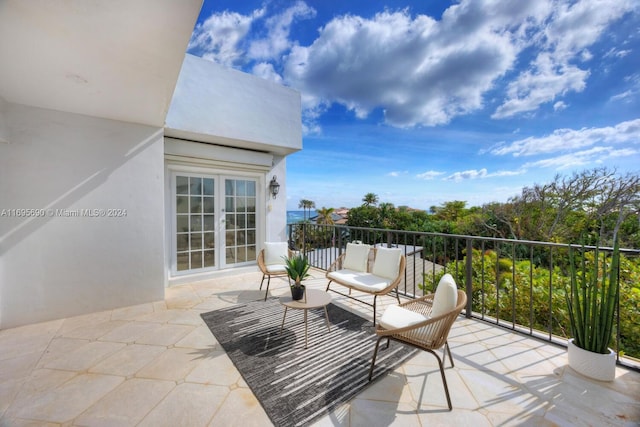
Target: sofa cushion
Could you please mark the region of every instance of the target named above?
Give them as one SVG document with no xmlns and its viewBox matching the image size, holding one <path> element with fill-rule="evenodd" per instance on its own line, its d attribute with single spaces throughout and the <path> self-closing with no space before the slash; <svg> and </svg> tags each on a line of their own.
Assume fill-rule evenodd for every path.
<svg viewBox="0 0 640 427">
<path fill-rule="evenodd" d="M 396 305 L 393 305 L 386 308 L 385 311 L 379 321 L 379 324 L 386 329 L 398 329 L 415 325 L 428 319 L 428 317 L 421 314 Z"/>
<path fill-rule="evenodd" d="M 391 281 L 387 279 L 368 273 L 346 269 L 342 269 L 328 273 L 327 276 L 329 279 L 334 280 L 344 285 L 349 286 L 355 289 L 367 292 L 374 292 L 381 291 L 389 285 Z"/>
<path fill-rule="evenodd" d="M 401 255 L 401 250 L 396 248 L 385 248 L 381 247 L 376 249 L 376 255 L 372 272 L 374 275 L 383 277 L 389 279 L 394 280 L 398 277 Z"/>
<path fill-rule="evenodd" d="M 432 318 L 438 316 L 454 309 L 457 303 L 457 286 L 451 274 L 447 273 L 440 280 L 434 296 L 431 314 Z"/>
<path fill-rule="evenodd" d="M 283 257 L 286 258 L 288 257 L 288 246 L 287 242 L 265 242 L 264 247 L 264 259 L 265 265 L 283 265 L 284 261 Z"/>
<path fill-rule="evenodd" d="M 367 266 L 370 249 L 370 245 L 347 243 L 346 252 L 345 257 L 343 263 L 343 268 L 356 271 L 365 272 L 367 271 Z"/>
</svg>

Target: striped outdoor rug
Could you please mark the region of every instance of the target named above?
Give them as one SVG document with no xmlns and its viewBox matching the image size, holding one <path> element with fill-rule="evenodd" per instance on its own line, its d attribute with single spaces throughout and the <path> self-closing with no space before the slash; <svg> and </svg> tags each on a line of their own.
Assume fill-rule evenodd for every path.
<svg viewBox="0 0 640 427">
<path fill-rule="evenodd" d="M 284 309 L 275 297 L 265 301 L 260 300 L 202 314 L 203 319 L 229 356 L 262 405 L 275 426 L 295 426 L 308 424 L 318 417 L 326 414 L 353 397 L 369 384 L 368 373 L 376 338 L 372 323 L 332 304 L 327 307 L 332 331 L 327 330 L 324 309 L 308 310 L 308 349 L 304 349 L 303 310 L 288 310 L 284 330 L 280 333 Z M 388 350 L 381 344 L 374 372 L 374 380 L 394 368 L 413 354 L 416 350 L 392 342 Z"/>
</svg>

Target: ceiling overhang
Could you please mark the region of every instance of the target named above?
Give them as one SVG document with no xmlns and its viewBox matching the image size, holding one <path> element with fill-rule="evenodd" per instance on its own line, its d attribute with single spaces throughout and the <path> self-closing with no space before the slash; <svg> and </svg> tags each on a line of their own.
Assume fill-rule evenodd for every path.
<svg viewBox="0 0 640 427">
<path fill-rule="evenodd" d="M 97 1 L 75 0 L 5 0 L 0 3 L 0 97 L 13 103 L 104 118 L 163 127 L 189 40 L 202 5 L 202 0 L 109 0 Z"/>
</svg>

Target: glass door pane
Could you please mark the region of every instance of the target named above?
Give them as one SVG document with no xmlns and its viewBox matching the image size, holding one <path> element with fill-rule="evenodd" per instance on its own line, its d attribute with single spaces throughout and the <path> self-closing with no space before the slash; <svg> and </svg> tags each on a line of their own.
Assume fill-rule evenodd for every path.
<svg viewBox="0 0 640 427">
<path fill-rule="evenodd" d="M 257 186 L 255 180 L 226 178 L 224 187 L 225 191 L 225 265 L 244 263 L 255 261 L 257 257 L 256 250 L 256 218 Z"/>
<path fill-rule="evenodd" d="M 215 219 L 216 215 L 215 179 L 211 177 L 198 176 L 176 175 L 175 180 L 175 249 L 176 271 L 183 272 L 216 267 Z"/>
</svg>

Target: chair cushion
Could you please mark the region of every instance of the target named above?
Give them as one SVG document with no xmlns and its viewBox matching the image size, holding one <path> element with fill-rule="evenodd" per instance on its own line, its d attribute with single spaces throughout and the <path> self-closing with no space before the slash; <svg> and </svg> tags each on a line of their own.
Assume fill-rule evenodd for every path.
<svg viewBox="0 0 640 427">
<path fill-rule="evenodd" d="M 397 329 L 411 326 L 429 319 L 428 317 L 421 314 L 396 305 L 393 305 L 386 308 L 385 311 L 379 321 L 379 324 L 386 329 Z"/>
<path fill-rule="evenodd" d="M 283 264 L 270 264 L 272 265 L 267 265 L 265 266 L 268 273 L 273 274 L 286 273 L 286 266 Z"/>
<path fill-rule="evenodd" d="M 396 248 L 385 248 L 381 247 L 376 250 L 376 255 L 372 273 L 378 276 L 394 280 L 398 277 L 401 254 L 401 250 Z"/>
<path fill-rule="evenodd" d="M 343 263 L 343 268 L 355 271 L 366 272 L 367 270 L 367 264 L 370 250 L 370 246 L 362 244 L 347 243 L 346 252 L 345 257 Z"/>
<path fill-rule="evenodd" d="M 447 273 L 440 280 L 434 296 L 431 314 L 432 318 L 438 316 L 454 309 L 457 303 L 457 286 L 451 274 Z"/>
<path fill-rule="evenodd" d="M 287 242 L 265 242 L 264 247 L 264 259 L 265 265 L 283 265 L 284 263 L 283 257 L 286 258 L 288 257 L 288 246 Z"/>
<path fill-rule="evenodd" d="M 363 272 L 346 269 L 329 272 L 327 275 L 328 278 L 346 286 L 359 290 L 367 292 L 375 292 L 383 290 L 390 284 L 391 280 L 376 276 L 370 273 Z"/>
</svg>

